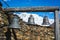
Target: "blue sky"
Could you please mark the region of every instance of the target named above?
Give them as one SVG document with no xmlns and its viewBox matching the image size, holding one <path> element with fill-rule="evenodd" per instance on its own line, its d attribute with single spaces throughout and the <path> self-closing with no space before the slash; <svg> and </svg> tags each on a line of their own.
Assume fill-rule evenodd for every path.
<svg viewBox="0 0 60 40">
<path fill-rule="evenodd" d="M 11 7 L 19 7 L 32 6 L 60 6 L 60 0 L 5 0 L 10 6 Z M 4 6 L 3 4 L 4 8 L 6 6 L 3 2 Z"/>
<path fill-rule="evenodd" d="M 6 4 L 9 4 L 10 7 L 25 7 L 38 6 L 60 6 L 60 0 L 5 0 L 4 1 L 8 3 Z M 41 16 L 46 15 L 50 18 L 54 18 L 54 14 L 52 12 L 50 15 L 50 12 L 46 12 L 46 14 L 44 14 L 45 12 L 40 13 L 42 12 L 33 12 Z M 8 6 L 3 2 L 1 1 L 3 0 L 0 0 L 3 4 L 3 7 L 7 7 Z"/>
</svg>

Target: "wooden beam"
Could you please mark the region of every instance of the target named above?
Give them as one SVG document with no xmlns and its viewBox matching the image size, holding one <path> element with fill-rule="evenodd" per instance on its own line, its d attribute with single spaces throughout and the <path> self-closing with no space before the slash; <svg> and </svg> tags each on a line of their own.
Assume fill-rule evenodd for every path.
<svg viewBox="0 0 60 40">
<path fill-rule="evenodd" d="M 60 40 L 59 35 L 60 37 L 59 32 L 59 15 L 58 10 L 55 10 L 55 40 Z"/>
<path fill-rule="evenodd" d="M 20 8 L 4 8 L 5 11 L 10 12 L 54 12 L 55 10 L 59 10 L 59 7 L 24 7 Z"/>
</svg>

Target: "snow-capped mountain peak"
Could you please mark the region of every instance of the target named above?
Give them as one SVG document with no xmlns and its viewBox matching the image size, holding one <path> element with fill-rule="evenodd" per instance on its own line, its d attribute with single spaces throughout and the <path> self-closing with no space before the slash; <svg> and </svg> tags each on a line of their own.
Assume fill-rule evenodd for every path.
<svg viewBox="0 0 60 40">
<path fill-rule="evenodd" d="M 22 20 L 23 18 L 23 21 L 28 22 L 28 19 L 30 15 L 33 15 L 35 23 L 36 24 L 43 26 L 44 26 L 46 25 L 42 25 L 43 21 L 43 17 L 40 16 L 36 14 L 32 14 L 25 12 L 21 12 L 23 13 L 17 14 Z M 54 19 L 49 19 L 50 24 L 54 23 Z M 49 26 L 48 24 L 47 26 Z"/>
</svg>

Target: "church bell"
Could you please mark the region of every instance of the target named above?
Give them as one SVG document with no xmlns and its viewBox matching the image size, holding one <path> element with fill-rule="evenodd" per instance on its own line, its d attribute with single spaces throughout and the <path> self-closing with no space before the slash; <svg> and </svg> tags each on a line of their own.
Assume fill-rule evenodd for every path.
<svg viewBox="0 0 60 40">
<path fill-rule="evenodd" d="M 49 25 L 50 24 L 47 16 L 44 16 L 42 25 Z"/>
<path fill-rule="evenodd" d="M 11 20 L 11 25 L 10 23 L 9 28 L 20 28 L 19 19 L 20 18 L 16 15 L 13 15 L 13 18 Z"/>
<path fill-rule="evenodd" d="M 28 18 L 28 24 L 35 24 L 33 15 L 29 15 L 31 16 Z"/>
</svg>

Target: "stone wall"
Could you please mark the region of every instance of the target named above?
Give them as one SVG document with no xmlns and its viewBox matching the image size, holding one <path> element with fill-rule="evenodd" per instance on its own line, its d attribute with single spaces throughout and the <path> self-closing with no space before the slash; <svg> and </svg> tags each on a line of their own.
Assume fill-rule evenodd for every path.
<svg viewBox="0 0 60 40">
<path fill-rule="evenodd" d="M 55 36 L 54 38 L 54 28 L 50 27 L 41 26 L 39 25 L 35 25 L 27 24 L 21 20 L 20 19 L 20 23 L 21 29 L 9 29 L 6 27 L 0 28 L 0 40 L 54 40 Z"/>
</svg>

